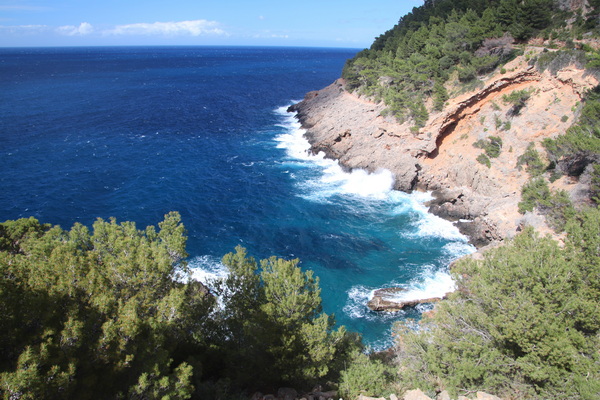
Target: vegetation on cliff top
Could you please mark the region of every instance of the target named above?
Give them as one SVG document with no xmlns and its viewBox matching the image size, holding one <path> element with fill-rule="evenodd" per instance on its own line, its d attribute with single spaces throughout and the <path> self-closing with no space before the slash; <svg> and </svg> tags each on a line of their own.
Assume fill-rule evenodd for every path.
<svg viewBox="0 0 600 400">
<path fill-rule="evenodd" d="M 581 10 L 574 12 L 561 10 L 560 3 L 554 0 L 441 0 L 437 1 L 427 0 L 424 5 L 401 18 L 397 25 L 377 38 L 369 49 L 364 50 L 347 62 L 343 72 L 349 90 L 355 90 L 378 101 L 384 101 L 389 111 L 401 121 L 411 118 L 416 128 L 422 127 L 427 120 L 429 111 L 442 109 L 448 95 L 445 84 L 451 82 L 453 88 L 471 88 L 477 84 L 479 76 L 489 73 L 515 55 L 514 42 L 523 42 L 534 36 L 553 40 L 570 41 L 582 38 L 584 33 L 596 36 L 600 33 L 597 11 L 598 2 L 591 2 L 592 7 L 589 13 L 582 15 Z M 591 51 L 590 56 L 597 54 Z"/>
</svg>

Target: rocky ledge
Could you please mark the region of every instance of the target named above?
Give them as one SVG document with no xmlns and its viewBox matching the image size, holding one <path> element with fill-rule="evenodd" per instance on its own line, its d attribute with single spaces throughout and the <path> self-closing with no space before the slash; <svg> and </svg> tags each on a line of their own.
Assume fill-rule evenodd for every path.
<svg viewBox="0 0 600 400">
<path fill-rule="evenodd" d="M 401 400 L 434 400 L 428 396 L 419 389 L 406 391 Z M 475 396 L 468 397 L 464 396 L 458 396 L 456 400 L 503 400 L 496 396 L 483 392 L 479 391 L 475 393 Z M 435 400 L 452 400 L 448 392 L 443 390 L 442 392 L 438 393 Z M 384 397 L 374 398 L 361 395 L 357 400 L 388 400 Z M 399 398 L 393 394 L 389 396 L 389 400 L 399 400 Z"/>
<path fill-rule="evenodd" d="M 407 290 L 399 287 L 393 287 L 391 288 L 384 288 L 375 290 L 372 298 L 368 301 L 367 306 L 374 311 L 395 312 L 400 311 L 406 308 L 414 307 L 420 304 L 429 303 L 433 303 L 441 300 L 443 298 L 436 297 L 421 299 L 402 299 L 401 294 Z"/>
<path fill-rule="evenodd" d="M 263 395 L 259 392 L 255 393 L 250 400 L 333 400 L 340 399 L 336 391 L 332 391 L 322 392 L 320 388 L 313 389 L 312 392 L 301 395 L 294 389 L 290 388 L 279 388 L 277 396 L 270 394 Z M 419 389 L 406 391 L 401 398 L 403 400 L 434 400 Z M 502 398 L 480 391 L 475 394 L 476 397 L 472 397 L 458 396 L 457 400 L 502 400 Z M 435 396 L 435 400 L 453 400 L 447 391 L 442 391 Z M 360 395 L 356 400 L 387 400 L 385 397 L 379 397 L 377 398 Z M 389 400 L 401 400 L 394 394 L 390 394 Z"/>
<path fill-rule="evenodd" d="M 585 90 L 598 85 L 598 79 L 576 65 L 566 66 L 559 70 L 541 72 L 530 66 L 522 55 L 504 66 L 505 74 L 492 74 L 482 81 L 479 89 L 466 93 L 454 95 L 442 112 L 432 113 L 426 125 L 416 132 L 411 130 L 412 120 L 401 124 L 383 112 L 386 105 L 370 101 L 346 90 L 342 79 L 321 90 L 308 93 L 303 101 L 290 107 L 289 111 L 296 112 L 314 153 L 324 152 L 327 157 L 339 160 L 342 166 L 349 169 L 360 168 L 372 172 L 382 169 L 390 170 L 395 175 L 395 189 L 404 191 L 421 190 L 431 191 L 435 198 L 429 205 L 432 213 L 455 222 L 461 231 L 478 247 L 513 236 L 526 223 L 536 219 L 518 214 L 521 188 L 529 178 L 528 173 L 518 166 L 518 159 L 532 142 L 542 154 L 542 140 L 562 134 L 576 119 L 575 113 Z M 501 137 L 503 143 L 500 155 L 492 159 L 489 167 L 476 161 L 483 149 L 473 147 L 474 143 L 491 135 Z M 530 98 L 518 115 L 511 113 L 511 105 L 503 101 L 503 96 L 515 90 L 529 90 Z M 553 185 L 572 193 L 577 190 L 577 182 L 564 177 Z M 530 55 L 542 49 L 531 47 L 524 52 Z M 448 89 L 450 93 L 458 88 L 450 83 Z M 538 222 L 538 229 L 544 230 L 543 222 Z"/>
</svg>

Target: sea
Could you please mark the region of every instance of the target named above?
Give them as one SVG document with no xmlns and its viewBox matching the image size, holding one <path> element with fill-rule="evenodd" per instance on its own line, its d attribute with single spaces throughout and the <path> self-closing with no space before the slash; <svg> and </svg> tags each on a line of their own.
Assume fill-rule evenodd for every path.
<svg viewBox="0 0 600 400">
<path fill-rule="evenodd" d="M 134 221 L 139 228 L 157 224 L 168 211 L 179 211 L 188 234 L 188 262 L 195 278 L 210 284 L 228 273 L 219 260 L 239 244 L 258 260 L 274 256 L 301 259 L 301 267 L 319 277 L 324 311 L 335 316 L 337 324 L 362 334 L 364 342 L 374 351 L 391 346 L 394 322 L 409 318 L 418 319 L 431 305 L 391 314 L 371 312 L 366 305 L 374 290 L 384 287 L 404 287 L 404 297 L 436 297 L 455 289 L 448 271 L 449 262 L 475 250 L 453 225 L 428 213 L 424 203 L 432 197 L 427 193 L 404 193 L 393 190 L 393 175 L 388 171 L 345 171 L 334 161 L 310 152 L 301 127 L 287 107 L 303 98 L 307 92 L 325 87 L 340 76 L 345 62 L 360 49 L 259 47 L 80 47 L 72 48 L 0 48 L 0 221 L 30 216 L 68 229 L 76 222 L 89 226 L 98 218 Z"/>
</svg>

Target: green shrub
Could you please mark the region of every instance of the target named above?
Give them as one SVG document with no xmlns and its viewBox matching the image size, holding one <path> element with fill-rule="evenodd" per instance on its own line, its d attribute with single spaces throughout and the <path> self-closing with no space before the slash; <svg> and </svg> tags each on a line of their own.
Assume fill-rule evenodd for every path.
<svg viewBox="0 0 600 400">
<path fill-rule="evenodd" d="M 385 364 L 379 360 L 370 358 L 368 355 L 358 352 L 354 354 L 351 362 L 346 370 L 342 371 L 339 387 L 340 394 L 343 398 L 352 399 L 356 399 L 359 395 L 372 396 L 388 396 L 391 392 L 390 386 L 393 380 L 394 374 L 394 368 Z"/>
<path fill-rule="evenodd" d="M 526 89 L 521 90 L 516 90 L 507 95 L 506 94 L 501 97 L 504 102 L 512 105 L 511 109 L 509 110 L 509 114 L 514 116 L 519 115 L 522 109 L 526 104 L 527 100 L 531 97 L 531 92 Z"/>
<path fill-rule="evenodd" d="M 549 70 L 552 74 L 556 74 L 560 70 L 567 66 L 575 64 L 580 67 L 584 67 L 587 61 L 585 52 L 578 50 L 560 50 L 558 51 L 551 51 L 543 52 L 538 58 L 536 66 L 541 71 Z"/>
<path fill-rule="evenodd" d="M 594 164 L 591 176 L 590 192 L 590 196 L 596 204 L 600 204 L 600 164 Z"/>
<path fill-rule="evenodd" d="M 476 158 L 476 159 L 479 163 L 488 167 L 489 168 L 491 168 L 491 162 L 487 155 L 483 153 Z"/>
<path fill-rule="evenodd" d="M 487 139 L 481 139 L 473 143 L 474 147 L 482 149 L 485 151 L 485 155 L 490 158 L 495 158 L 499 157 L 503 143 L 501 138 L 497 136 L 491 136 Z M 483 165 L 488 163 L 482 162 Z"/>
<path fill-rule="evenodd" d="M 437 111 L 441 111 L 449 97 L 448 93 L 443 83 L 438 80 L 435 82 L 433 90 L 434 91 L 433 96 L 434 101 L 433 108 Z"/>
<path fill-rule="evenodd" d="M 522 155 L 518 157 L 517 164 L 517 168 L 520 169 L 524 165 L 526 165 L 526 169 L 532 176 L 536 176 L 541 175 L 545 171 L 546 167 L 535 147 L 534 143 L 530 142 L 526 150 Z"/>
<path fill-rule="evenodd" d="M 548 200 L 550 197 L 550 190 L 545 179 L 541 178 L 538 178 L 531 180 L 522 187 L 521 196 L 521 201 L 518 206 L 519 212 L 524 213 L 528 211 L 533 211 L 533 209 L 541 205 L 546 205 Z"/>
<path fill-rule="evenodd" d="M 468 66 L 462 67 L 458 69 L 458 77 L 459 81 L 465 83 L 474 80 L 476 76 L 476 70 L 473 66 L 469 65 Z"/>
<path fill-rule="evenodd" d="M 567 221 L 575 214 L 575 210 L 567 192 L 563 190 L 552 192 L 544 178 L 536 178 L 531 180 L 523 186 L 521 197 L 522 199 L 518 206 L 520 214 L 537 209 L 545 216 L 549 225 L 558 231 L 562 231 Z"/>
<path fill-rule="evenodd" d="M 452 396 L 483 390 L 507 398 L 538 399 L 596 399 L 600 385 L 600 357 L 597 351 L 600 328 L 600 311 L 597 307 L 600 283 L 600 265 L 597 261 L 597 253 L 600 243 L 600 213 L 597 209 L 572 217 L 567 225 L 568 234 L 564 248 L 550 237 L 539 237 L 530 227 L 505 245 L 484 252 L 482 260 L 464 259 L 456 263 L 452 271 L 457 283 L 457 290 L 438 306 L 432 318 L 427 320 L 419 331 L 403 330 L 397 337 L 397 356 L 399 360 L 399 378 L 404 385 L 411 384 L 414 377 L 421 380 L 420 387 L 426 390 L 442 387 L 450 391 Z"/>
</svg>

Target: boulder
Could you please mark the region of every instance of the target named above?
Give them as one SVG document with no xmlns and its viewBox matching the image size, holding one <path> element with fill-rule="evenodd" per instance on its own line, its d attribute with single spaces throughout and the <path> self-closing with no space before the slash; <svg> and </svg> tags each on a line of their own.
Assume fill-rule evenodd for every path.
<svg viewBox="0 0 600 400">
<path fill-rule="evenodd" d="M 432 400 L 431 398 L 426 395 L 420 389 L 416 389 L 414 390 L 410 390 L 405 393 L 403 399 L 406 400 Z"/>
<path fill-rule="evenodd" d="M 313 392 L 314 397 L 320 399 L 322 398 L 325 399 L 325 400 L 330 399 L 337 397 L 337 391 L 332 390 L 330 391 L 323 392 L 321 391 L 317 391 Z"/>
<path fill-rule="evenodd" d="M 477 400 L 502 400 L 502 399 L 494 395 L 489 394 L 484 392 L 478 391 L 477 394 Z"/>
<path fill-rule="evenodd" d="M 449 391 L 444 390 L 437 395 L 437 399 L 435 400 L 451 400 L 450 396 L 448 392 Z"/>
<path fill-rule="evenodd" d="M 278 391 L 277 396 L 279 400 L 294 400 L 296 399 L 298 394 L 296 390 L 292 388 L 282 387 L 284 388 L 279 388 Z"/>
<path fill-rule="evenodd" d="M 376 311 L 396 312 L 408 307 L 414 307 L 419 304 L 436 302 L 442 299 L 438 297 L 419 299 L 414 299 L 400 300 L 395 297 L 401 292 L 405 291 L 405 289 L 397 287 L 393 287 L 391 288 L 383 288 L 375 291 L 372 299 L 368 301 L 367 305 L 371 310 Z"/>
</svg>

